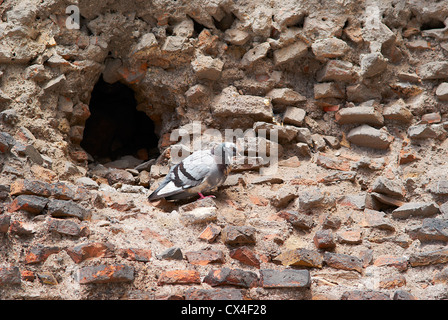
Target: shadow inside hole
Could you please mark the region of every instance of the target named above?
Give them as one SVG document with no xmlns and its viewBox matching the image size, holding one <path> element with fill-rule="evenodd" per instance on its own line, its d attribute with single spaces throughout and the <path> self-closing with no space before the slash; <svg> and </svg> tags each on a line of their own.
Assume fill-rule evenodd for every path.
<svg viewBox="0 0 448 320">
<path fill-rule="evenodd" d="M 158 142 L 158 138 L 154 131 L 155 126 L 152 120 L 143 112 L 136 110 L 137 103 L 132 89 L 119 82 L 111 84 L 107 83 L 100 77 L 92 92 L 89 108 L 92 115 L 86 121 L 81 147 L 97 161 L 102 162 L 113 161 L 125 156 L 130 155 L 144 161 L 158 156 L 159 152 L 157 148 Z"/>
</svg>

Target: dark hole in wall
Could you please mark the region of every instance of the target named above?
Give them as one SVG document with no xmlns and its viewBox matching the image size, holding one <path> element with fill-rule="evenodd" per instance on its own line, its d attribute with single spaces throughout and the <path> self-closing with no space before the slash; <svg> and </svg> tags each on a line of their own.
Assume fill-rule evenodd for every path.
<svg viewBox="0 0 448 320">
<path fill-rule="evenodd" d="M 106 83 L 101 77 L 93 89 L 89 106 L 91 115 L 86 122 L 81 147 L 92 156 L 96 160 L 102 162 L 119 159 L 121 156 L 131 155 L 141 160 L 146 160 L 157 157 L 158 153 L 158 138 L 154 131 L 155 127 L 153 121 L 143 112 L 136 110 L 137 103 L 132 89 L 119 82 L 111 84 Z"/>
<path fill-rule="evenodd" d="M 436 19 L 433 19 L 423 22 L 420 29 L 421 31 L 426 30 L 437 29 L 441 29 L 445 28 L 445 26 L 444 22 Z"/>
</svg>

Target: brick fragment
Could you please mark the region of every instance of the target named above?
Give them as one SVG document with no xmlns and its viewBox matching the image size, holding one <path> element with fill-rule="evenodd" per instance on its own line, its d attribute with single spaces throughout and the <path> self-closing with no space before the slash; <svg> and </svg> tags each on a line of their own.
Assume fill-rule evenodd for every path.
<svg viewBox="0 0 448 320">
<path fill-rule="evenodd" d="M 22 210 L 35 215 L 39 214 L 43 211 L 47 204 L 49 200 L 47 198 L 33 195 L 18 195 L 14 200 L 9 206 L 9 212 L 14 212 Z"/>
<path fill-rule="evenodd" d="M 23 270 L 21 273 L 21 277 L 23 281 L 27 281 L 31 282 L 34 281 L 35 277 L 35 275 L 33 271 L 29 270 Z"/>
<path fill-rule="evenodd" d="M 7 233 L 8 231 L 10 226 L 11 216 L 6 214 L 0 214 L 0 233 Z"/>
<path fill-rule="evenodd" d="M 411 254 L 409 258 L 409 262 L 412 267 L 422 266 L 435 264 L 446 263 L 448 262 L 448 249 L 444 249 L 440 250 L 437 250 L 425 252 Z"/>
<path fill-rule="evenodd" d="M 235 259 L 243 263 L 244 264 L 256 267 L 256 268 L 260 268 L 260 261 L 255 253 L 247 247 L 243 246 L 244 247 L 239 247 L 235 249 L 231 250 L 229 254 L 231 258 Z"/>
<path fill-rule="evenodd" d="M 379 288 L 386 289 L 391 289 L 404 286 L 406 285 L 406 279 L 403 275 L 399 274 L 399 275 L 392 276 L 385 279 L 380 280 L 379 284 Z"/>
<path fill-rule="evenodd" d="M 81 284 L 107 283 L 126 282 L 132 282 L 134 279 L 134 267 L 121 264 L 117 264 L 107 265 L 103 264 L 96 266 L 88 266 L 80 268 L 77 273 L 76 277 L 77 281 Z"/>
<path fill-rule="evenodd" d="M 21 284 L 21 275 L 18 267 L 0 267 L 0 288 L 1 286 L 12 285 L 17 285 Z"/>
<path fill-rule="evenodd" d="M 260 271 L 260 283 L 263 288 L 309 288 L 311 284 L 311 279 L 309 270 L 299 270 L 291 269 L 279 270 L 265 269 Z"/>
<path fill-rule="evenodd" d="M 334 240 L 333 232 L 330 230 L 320 230 L 318 231 L 317 231 L 313 239 L 316 248 L 321 249 L 332 249 L 336 247 L 336 244 Z"/>
<path fill-rule="evenodd" d="M 302 248 L 297 249 L 289 250 L 282 253 L 275 258 L 275 260 L 280 262 L 282 265 L 287 266 L 312 267 L 310 268 L 322 268 L 323 260 L 323 256 L 319 252 Z"/>
<path fill-rule="evenodd" d="M 221 268 L 223 269 L 210 270 L 209 274 L 204 278 L 203 282 L 208 284 L 212 286 L 231 285 L 235 286 L 249 288 L 258 286 L 258 276 L 256 273 L 239 269 Z"/>
<path fill-rule="evenodd" d="M 85 220 L 90 218 L 90 212 L 76 203 L 70 200 L 52 200 L 48 205 L 48 212 L 51 216 L 56 217 L 73 217 L 77 218 L 81 220 Z"/>
<path fill-rule="evenodd" d="M 195 270 L 170 270 L 162 273 L 158 280 L 158 285 L 171 284 L 201 284 L 200 276 L 199 272 Z"/>
<path fill-rule="evenodd" d="M 388 266 L 395 267 L 398 271 L 403 271 L 407 270 L 408 266 L 408 259 L 405 257 L 400 257 L 388 255 L 383 255 L 379 257 L 374 261 L 374 265 L 379 267 L 384 266 Z"/>
<path fill-rule="evenodd" d="M 9 232 L 10 234 L 20 236 L 31 236 L 34 232 L 34 231 L 30 224 L 26 222 L 15 220 L 17 221 L 12 221 L 10 225 Z"/>
<path fill-rule="evenodd" d="M 51 193 L 54 198 L 62 200 L 71 200 L 75 199 L 76 195 L 76 192 L 66 184 L 62 182 L 57 182 L 50 185 L 50 187 Z"/>
<path fill-rule="evenodd" d="M 278 216 L 286 220 L 293 225 L 293 227 L 306 231 L 311 229 L 315 224 L 313 218 L 309 215 L 295 211 L 288 210 L 284 210 L 277 213 Z"/>
<path fill-rule="evenodd" d="M 43 262 L 47 259 L 49 255 L 57 253 L 61 251 L 62 250 L 58 247 L 49 247 L 39 244 L 30 248 L 25 258 L 25 264 L 34 264 L 38 263 Z"/>
<path fill-rule="evenodd" d="M 253 244 L 255 243 L 255 228 L 247 226 L 226 226 L 222 231 L 222 239 L 224 243 L 230 245 Z"/>
<path fill-rule="evenodd" d="M 56 285 L 59 283 L 53 274 L 54 273 L 44 271 L 43 272 L 39 272 L 38 271 L 37 276 L 39 279 L 43 284 L 52 285 Z"/>
<path fill-rule="evenodd" d="M 324 255 L 324 262 L 329 266 L 337 269 L 346 270 L 352 270 L 356 271 L 360 273 L 362 272 L 362 267 L 363 263 L 362 260 L 354 256 L 350 255 L 325 252 Z"/>
<path fill-rule="evenodd" d="M 86 243 L 70 248 L 66 249 L 67 254 L 72 258 L 75 263 L 79 263 L 88 259 L 95 258 L 110 258 L 115 256 L 114 249 L 112 245 L 108 243 L 98 242 L 93 243 Z"/>
<path fill-rule="evenodd" d="M 85 230 L 79 224 L 75 222 L 70 220 L 60 219 L 49 218 L 48 222 L 48 230 L 52 232 L 54 232 L 65 235 L 74 236 L 82 236 L 82 230 Z"/>
<path fill-rule="evenodd" d="M 427 218 L 423 220 L 422 225 L 417 232 L 417 238 L 422 242 L 437 241 L 441 241 L 448 242 L 448 220 L 446 219 L 431 218 Z"/>
<path fill-rule="evenodd" d="M 130 248 L 128 249 L 122 249 L 118 251 L 118 254 L 123 257 L 129 260 L 134 261 L 145 262 L 149 262 L 151 258 L 153 252 L 149 249 Z"/>
<path fill-rule="evenodd" d="M 202 250 L 186 252 L 185 255 L 188 262 L 194 265 L 207 265 L 213 263 L 224 263 L 224 255 L 222 251 L 220 250 L 216 250 L 204 249 L 206 250 Z"/>
<path fill-rule="evenodd" d="M 27 195 L 35 195 L 39 196 L 48 197 L 51 195 L 51 187 L 48 183 L 41 181 L 37 180 L 17 179 L 11 184 L 10 189 L 10 195 L 13 196 L 26 194 Z"/>
<path fill-rule="evenodd" d="M 392 212 L 392 217 L 399 219 L 405 219 L 411 216 L 416 216 L 425 217 L 434 215 L 439 213 L 439 207 L 436 203 L 432 202 L 411 202 L 404 204 Z"/>
<path fill-rule="evenodd" d="M 218 236 L 221 232 L 221 228 L 218 226 L 212 223 L 210 223 L 201 233 L 198 237 L 201 240 L 208 241 L 206 242 L 211 243 L 215 241 Z"/>
</svg>

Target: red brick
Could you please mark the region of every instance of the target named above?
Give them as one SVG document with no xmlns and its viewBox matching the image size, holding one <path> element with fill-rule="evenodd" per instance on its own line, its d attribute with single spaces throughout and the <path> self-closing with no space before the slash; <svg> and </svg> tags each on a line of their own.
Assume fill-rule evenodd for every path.
<svg viewBox="0 0 448 320">
<path fill-rule="evenodd" d="M 225 244 L 233 245 L 248 244 L 255 244 L 255 228 L 246 226 L 226 226 L 222 231 L 222 239 Z"/>
<path fill-rule="evenodd" d="M 134 268 L 130 266 L 119 264 L 106 265 L 102 264 L 97 266 L 89 266 L 83 267 L 78 270 L 77 279 L 80 284 L 110 283 L 123 282 L 132 282 L 134 279 Z"/>
<path fill-rule="evenodd" d="M 28 195 L 35 195 L 39 196 L 48 197 L 51 195 L 51 189 L 49 184 L 45 182 L 37 180 L 18 179 L 13 182 L 10 187 L 10 195 L 13 196 L 25 194 Z"/>
<path fill-rule="evenodd" d="M 247 265 L 253 266 L 257 268 L 260 268 L 260 262 L 258 258 L 254 252 L 247 247 L 245 246 L 231 250 L 229 254 L 231 258 L 235 259 Z"/>
<path fill-rule="evenodd" d="M 47 247 L 40 244 L 37 245 L 32 247 L 28 252 L 25 258 L 25 264 L 34 264 L 38 263 L 43 262 L 47 259 L 49 255 L 57 253 L 61 251 L 61 249 L 57 247 Z"/>
<path fill-rule="evenodd" d="M 211 243 L 214 242 L 220 233 L 221 232 L 221 228 L 218 226 L 212 223 L 211 223 L 204 229 L 198 237 L 200 239 L 209 242 L 207 243 Z"/>
<path fill-rule="evenodd" d="M 48 202 L 48 198 L 32 195 L 18 195 L 14 200 L 9 206 L 8 212 L 15 212 L 21 210 L 25 211 L 32 214 L 40 214 L 46 206 Z"/>
<path fill-rule="evenodd" d="M 149 262 L 151 258 L 153 252 L 149 249 L 130 248 L 128 249 L 123 249 L 119 250 L 119 255 L 127 259 L 132 261 Z"/>
<path fill-rule="evenodd" d="M 332 249 L 336 247 L 336 243 L 335 243 L 333 234 L 331 230 L 320 230 L 318 231 L 317 231 L 313 239 L 316 248 L 321 249 Z"/>
<path fill-rule="evenodd" d="M 22 280 L 26 281 L 30 281 L 30 282 L 34 281 L 35 277 L 35 275 L 33 271 L 29 270 L 24 270 L 21 272 L 21 276 Z"/>
<path fill-rule="evenodd" d="M 6 214 L 0 214 L 0 233 L 7 233 L 9 229 L 10 224 L 11 216 Z"/>
<path fill-rule="evenodd" d="M 54 232 L 56 232 L 60 234 L 72 236 L 81 236 L 82 234 L 82 230 L 83 230 L 79 224 L 75 222 L 70 220 L 60 219 L 56 219 L 50 218 L 48 221 L 48 230 Z"/>
<path fill-rule="evenodd" d="M 356 271 L 360 273 L 362 272 L 362 264 L 363 266 L 362 260 L 354 256 L 343 254 L 329 253 L 331 252 L 325 252 L 324 257 L 324 262 L 329 266 L 337 269 L 346 270 L 352 270 Z"/>
<path fill-rule="evenodd" d="M 194 270 L 169 270 L 171 271 L 166 271 L 161 274 L 158 280 L 158 285 L 171 284 L 200 284 L 201 282 L 200 275 L 198 271 Z"/>
<path fill-rule="evenodd" d="M 210 270 L 209 274 L 204 278 L 203 282 L 213 286 L 230 285 L 248 288 L 254 287 L 258 286 L 258 275 L 255 273 L 250 271 L 246 271 L 239 269 L 221 268 L 223 269 Z"/>
<path fill-rule="evenodd" d="M 185 255 L 188 262 L 194 265 L 207 265 L 211 263 L 224 263 L 224 255 L 222 251 L 220 250 L 216 250 L 204 249 L 206 250 L 202 250 L 186 252 Z"/>
<path fill-rule="evenodd" d="M 75 263 L 79 263 L 88 259 L 97 258 L 110 258 L 115 256 L 113 247 L 111 244 L 99 242 L 94 243 L 87 243 L 76 246 L 71 248 L 67 248 L 66 250 L 68 254 L 73 260 Z"/>
<path fill-rule="evenodd" d="M 53 273 L 45 271 L 43 271 L 37 273 L 37 276 L 39 279 L 43 284 L 52 285 L 56 285 L 59 283 L 53 274 Z"/>
<path fill-rule="evenodd" d="M 0 286 L 9 285 L 19 285 L 21 282 L 21 275 L 18 267 L 0 267 Z"/>
<path fill-rule="evenodd" d="M 70 200 L 53 200 L 49 202 L 47 208 L 49 214 L 54 217 L 75 217 L 81 220 L 85 220 L 90 218 L 91 213 L 87 210 L 78 204 Z"/>
<path fill-rule="evenodd" d="M 75 199 L 76 195 L 76 192 L 66 184 L 62 182 L 57 182 L 52 184 L 51 184 L 50 188 L 51 190 L 51 194 L 54 198 L 62 200 L 71 200 Z"/>
<path fill-rule="evenodd" d="M 359 244 L 362 242 L 361 231 L 362 230 L 344 230 L 337 233 L 339 243 L 352 244 Z"/>
<path fill-rule="evenodd" d="M 282 265 L 287 266 L 312 267 L 317 268 L 322 268 L 323 261 L 323 257 L 319 252 L 306 249 L 302 248 L 298 248 L 300 249 L 288 250 L 282 253 L 275 258 L 275 260 L 281 262 Z"/>
<path fill-rule="evenodd" d="M 399 274 L 401 275 L 392 276 L 385 279 L 381 280 L 379 284 L 379 288 L 386 289 L 393 289 L 399 287 L 405 286 L 406 284 L 406 279 L 403 275 Z"/>
<path fill-rule="evenodd" d="M 389 266 L 397 268 L 399 271 L 403 271 L 407 270 L 408 266 L 408 259 L 404 257 L 400 257 L 387 255 L 384 255 L 379 257 L 375 260 L 373 264 L 378 267 L 385 266 Z"/>
</svg>

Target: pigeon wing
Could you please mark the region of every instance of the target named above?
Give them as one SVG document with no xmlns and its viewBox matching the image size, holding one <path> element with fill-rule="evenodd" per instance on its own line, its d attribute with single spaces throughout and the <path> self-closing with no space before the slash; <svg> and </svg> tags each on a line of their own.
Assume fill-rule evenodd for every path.
<svg viewBox="0 0 448 320">
<path fill-rule="evenodd" d="M 149 196 L 149 200 L 154 200 L 174 195 L 181 193 L 190 188 L 196 187 L 203 183 L 210 173 L 213 166 L 216 165 L 214 158 L 209 151 L 198 151 L 189 156 L 179 163 L 171 168 L 165 179 L 159 187 Z"/>
</svg>

